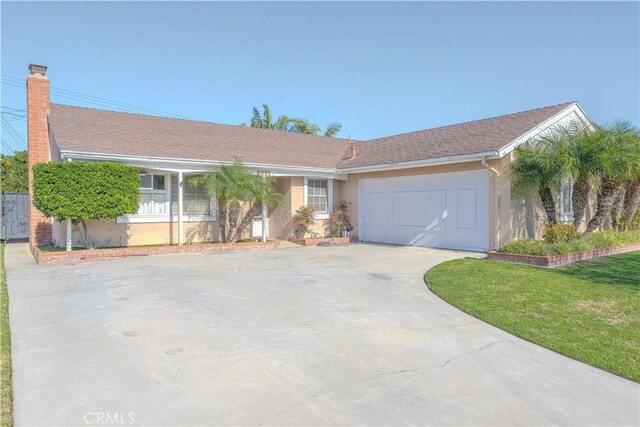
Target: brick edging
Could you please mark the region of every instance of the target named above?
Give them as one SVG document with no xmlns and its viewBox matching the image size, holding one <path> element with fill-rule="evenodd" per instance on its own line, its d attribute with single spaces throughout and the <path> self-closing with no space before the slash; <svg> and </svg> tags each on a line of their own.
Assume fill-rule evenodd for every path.
<svg viewBox="0 0 640 427">
<path fill-rule="evenodd" d="M 108 248 L 89 250 L 85 250 L 44 252 L 36 246 L 30 246 L 31 251 L 37 264 L 41 265 L 62 264 L 89 262 L 98 260 L 122 258 L 134 256 L 144 256 L 162 254 L 203 253 L 209 253 L 224 250 L 244 249 L 267 248 L 277 248 L 281 245 L 279 241 L 268 241 L 266 242 L 234 243 L 223 243 L 201 244 L 178 246 L 160 246 L 138 247 Z"/>
<path fill-rule="evenodd" d="M 488 259 L 493 260 L 533 265 L 544 267 L 552 267 L 561 266 L 574 263 L 580 261 L 588 260 L 606 256 L 618 254 L 640 250 L 640 243 L 635 244 L 609 248 L 578 252 L 562 255 L 537 256 L 516 254 L 492 251 L 487 253 Z"/>
<path fill-rule="evenodd" d="M 338 237 L 330 238 L 332 237 L 324 238 L 295 238 L 293 237 L 288 239 L 288 241 L 297 244 L 305 246 L 316 246 L 320 243 L 324 243 L 347 244 L 353 242 L 358 242 L 357 238 L 351 237 Z"/>
</svg>

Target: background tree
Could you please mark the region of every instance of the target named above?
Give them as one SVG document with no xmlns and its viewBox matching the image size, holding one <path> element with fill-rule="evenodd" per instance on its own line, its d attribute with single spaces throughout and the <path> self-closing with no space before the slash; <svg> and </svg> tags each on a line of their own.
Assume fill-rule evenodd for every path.
<svg viewBox="0 0 640 427">
<path fill-rule="evenodd" d="M 17 151 L 12 155 L 4 155 L 0 154 L 0 193 L 27 193 L 28 189 L 28 169 L 27 150 L 22 151 Z"/>
<path fill-rule="evenodd" d="M 218 241 L 225 242 L 234 242 L 240 239 L 254 217 L 261 214 L 263 203 L 269 206 L 277 206 L 285 200 L 277 191 L 276 181 L 272 178 L 264 179 L 252 173 L 238 161 L 230 166 L 223 166 L 220 171 L 207 173 L 198 177 L 191 178 L 191 182 L 198 185 L 203 185 L 208 196 L 217 198 L 219 230 Z M 244 207 L 248 208 L 244 212 Z"/>
<path fill-rule="evenodd" d="M 267 103 L 262 105 L 263 112 L 261 113 L 258 107 L 254 107 L 253 110 L 251 122 L 251 127 L 284 131 L 288 131 L 290 120 L 288 117 L 283 115 L 278 117 L 275 121 L 271 110 Z"/>
<path fill-rule="evenodd" d="M 339 133 L 342 128 L 341 124 L 337 122 L 333 122 L 328 124 L 327 128 L 325 129 L 324 136 L 330 137 L 334 137 L 335 135 Z"/>
<path fill-rule="evenodd" d="M 42 163 L 34 166 L 33 199 L 35 207 L 48 217 L 52 217 L 59 221 L 70 220 L 79 227 L 86 246 L 93 249 L 93 243 L 89 237 L 85 222 L 89 219 L 112 219 L 122 215 L 137 213 L 139 206 L 139 194 L 140 178 L 138 169 L 120 164 L 105 162 L 75 162 L 62 162 Z"/>
<path fill-rule="evenodd" d="M 310 122 L 308 119 L 303 118 L 291 119 L 292 126 L 289 131 L 297 133 L 317 135 L 321 130 L 318 124 Z"/>
<path fill-rule="evenodd" d="M 638 137 L 638 129 L 634 128 L 629 122 L 617 121 L 611 125 L 599 128 L 596 134 L 598 141 L 599 149 L 594 158 L 594 171 L 599 181 L 599 191 L 597 197 L 597 204 L 595 213 L 589 222 L 583 236 L 587 235 L 601 226 L 612 211 L 616 197 L 620 194 L 620 189 L 628 180 L 632 179 L 640 163 L 640 151 L 636 142 Z"/>
<path fill-rule="evenodd" d="M 255 128 L 269 129 L 292 132 L 317 135 L 322 131 L 319 125 L 303 118 L 291 118 L 286 115 L 282 115 L 274 120 L 274 116 L 270 108 L 267 104 L 262 104 L 262 113 L 258 107 L 254 107 L 252 111 L 251 126 Z M 339 122 L 333 122 L 328 124 L 323 134 L 324 136 L 333 137 L 337 135 L 343 127 Z"/>
<path fill-rule="evenodd" d="M 521 194 L 532 190 L 538 193 L 545 211 L 548 224 L 553 225 L 557 223 L 557 214 L 553 191 L 560 189 L 562 180 L 566 172 L 566 152 L 562 135 L 554 134 L 526 144 L 521 145 L 514 150 L 516 157 L 510 168 L 514 191 Z"/>
</svg>

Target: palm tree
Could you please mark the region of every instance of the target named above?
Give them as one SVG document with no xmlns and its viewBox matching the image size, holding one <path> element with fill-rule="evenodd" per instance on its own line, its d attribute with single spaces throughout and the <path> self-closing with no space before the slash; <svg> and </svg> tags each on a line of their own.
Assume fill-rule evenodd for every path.
<svg viewBox="0 0 640 427">
<path fill-rule="evenodd" d="M 307 119 L 301 118 L 296 119 L 291 119 L 292 127 L 291 125 L 290 131 L 293 132 L 307 134 L 317 135 L 321 130 L 318 124 L 312 123 Z"/>
<path fill-rule="evenodd" d="M 342 128 L 341 124 L 337 122 L 332 122 L 328 124 L 326 130 L 325 128 L 324 136 L 330 137 L 334 137 L 335 135 L 339 133 Z"/>
<path fill-rule="evenodd" d="M 640 204 L 640 164 L 638 167 L 638 177 L 631 180 L 627 183 L 626 197 L 625 198 L 622 219 L 622 225 L 624 229 L 628 229 L 632 223 Z"/>
<path fill-rule="evenodd" d="M 626 185 L 625 200 L 624 198 L 622 220 L 621 224 L 626 230 L 631 225 L 640 204 L 640 161 L 632 168 L 631 178 L 627 181 Z M 640 137 L 636 135 L 636 136 L 630 139 L 630 144 L 632 144 L 631 150 L 640 153 Z"/>
<path fill-rule="evenodd" d="M 270 108 L 267 104 L 262 104 L 263 112 L 261 113 L 257 107 L 253 107 L 252 117 L 251 122 L 251 127 L 258 128 L 279 130 L 283 131 L 287 131 L 289 126 L 290 120 L 287 116 L 283 115 L 279 116 L 275 123 L 273 120 L 273 116 L 272 112 Z"/>
<path fill-rule="evenodd" d="M 592 187 L 596 184 L 597 178 L 595 171 L 594 160 L 600 148 L 600 139 L 597 128 L 595 130 L 577 123 L 573 123 L 560 129 L 566 142 L 567 156 L 566 158 L 567 162 L 566 167 L 568 175 L 574 180 L 572 195 L 573 224 L 577 229 L 583 220 L 589 200 L 589 194 Z"/>
<path fill-rule="evenodd" d="M 240 239 L 253 217 L 260 214 L 262 203 L 272 206 L 282 203 L 284 197 L 276 191 L 276 185 L 274 180 L 264 180 L 258 176 L 250 173 L 242 164 L 239 159 L 232 166 L 223 166 L 220 171 L 207 173 L 198 177 L 191 178 L 191 182 L 197 185 L 203 185 L 208 196 L 217 198 L 219 229 L 218 240 L 222 242 L 233 241 Z M 246 213 L 242 216 L 242 207 L 248 204 L 249 208 Z"/>
<path fill-rule="evenodd" d="M 284 196 L 277 192 L 277 184 L 274 178 L 268 177 L 263 179 L 255 175 L 251 175 L 255 177 L 251 182 L 251 197 L 245 201 L 251 203 L 249 208 L 238 225 L 233 240 L 235 241 L 239 240 L 244 232 L 249 226 L 253 218 L 262 214 L 263 206 L 270 207 L 281 206 L 284 202 Z"/>
<path fill-rule="evenodd" d="M 515 193 L 521 193 L 531 190 L 537 190 L 547 217 L 547 222 L 554 226 L 557 222 L 556 206 L 553 195 L 553 190 L 559 190 L 566 169 L 566 150 L 564 146 L 564 139 L 555 134 L 518 146 L 515 151 L 516 160 L 509 166 Z"/>
<path fill-rule="evenodd" d="M 637 144 L 638 130 L 628 122 L 616 121 L 611 125 L 599 128 L 596 133 L 599 143 L 599 149 L 594 157 L 593 170 L 599 181 L 599 192 L 597 196 L 597 206 L 594 215 L 587 225 L 586 231 L 582 234 L 585 236 L 601 226 L 612 211 L 615 200 L 619 193 L 620 189 L 628 180 L 632 179 L 640 163 L 640 151 Z"/>
</svg>

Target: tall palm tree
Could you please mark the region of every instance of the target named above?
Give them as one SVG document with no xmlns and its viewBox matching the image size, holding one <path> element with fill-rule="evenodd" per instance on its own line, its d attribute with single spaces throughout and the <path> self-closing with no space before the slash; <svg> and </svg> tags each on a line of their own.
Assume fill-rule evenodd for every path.
<svg viewBox="0 0 640 427">
<path fill-rule="evenodd" d="M 342 128 L 342 124 L 337 122 L 332 122 L 328 124 L 326 130 L 325 128 L 324 136 L 330 137 L 334 137 L 335 135 L 339 133 Z"/>
<path fill-rule="evenodd" d="M 293 132 L 307 134 L 317 135 L 321 130 L 318 124 L 312 123 L 307 119 L 303 118 L 298 118 L 296 119 L 291 119 L 292 127 L 291 125 L 290 131 Z"/>
<path fill-rule="evenodd" d="M 628 180 L 632 178 L 640 163 L 640 151 L 637 144 L 638 130 L 628 122 L 616 121 L 611 125 L 599 128 L 597 132 L 600 147 L 594 158 L 594 172 L 599 180 L 599 192 L 597 196 L 596 212 L 588 224 L 583 236 L 587 235 L 601 226 L 612 211 L 615 200 L 621 188 Z"/>
<path fill-rule="evenodd" d="M 261 113 L 258 107 L 253 107 L 251 123 L 251 127 L 257 128 L 270 129 L 285 131 L 289 130 L 290 119 L 284 115 L 279 116 L 274 122 L 274 117 L 270 108 L 266 103 L 262 105 L 263 112 Z"/>
<path fill-rule="evenodd" d="M 509 166 L 515 193 L 521 193 L 531 190 L 537 191 L 541 200 L 549 225 L 557 224 L 557 214 L 553 191 L 559 189 L 566 170 L 566 150 L 563 146 L 564 140 L 556 135 L 552 135 L 518 146 L 515 151 L 516 160 Z"/>
</svg>

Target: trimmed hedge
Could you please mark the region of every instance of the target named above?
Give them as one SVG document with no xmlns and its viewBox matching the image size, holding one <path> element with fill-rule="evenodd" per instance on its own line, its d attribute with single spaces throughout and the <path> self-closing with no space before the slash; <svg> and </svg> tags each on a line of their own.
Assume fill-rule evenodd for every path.
<svg viewBox="0 0 640 427">
<path fill-rule="evenodd" d="M 505 244 L 499 251 L 500 252 L 524 255 L 536 255 L 540 256 L 551 255 L 564 255 L 570 253 L 623 246 L 640 242 L 640 231 L 616 232 L 612 231 L 591 232 L 585 239 L 577 239 L 570 242 L 566 242 L 548 243 L 542 240 L 531 239 L 521 240 L 513 240 Z"/>
<path fill-rule="evenodd" d="M 60 162 L 44 163 L 34 166 L 33 171 L 34 176 L 33 187 L 34 205 L 47 216 L 55 218 L 60 221 L 70 219 L 75 223 L 89 219 L 111 219 L 122 215 L 134 213 L 138 210 L 140 178 L 138 168 L 107 162 L 98 162 L 94 163 L 77 161 L 71 162 Z"/>
</svg>

